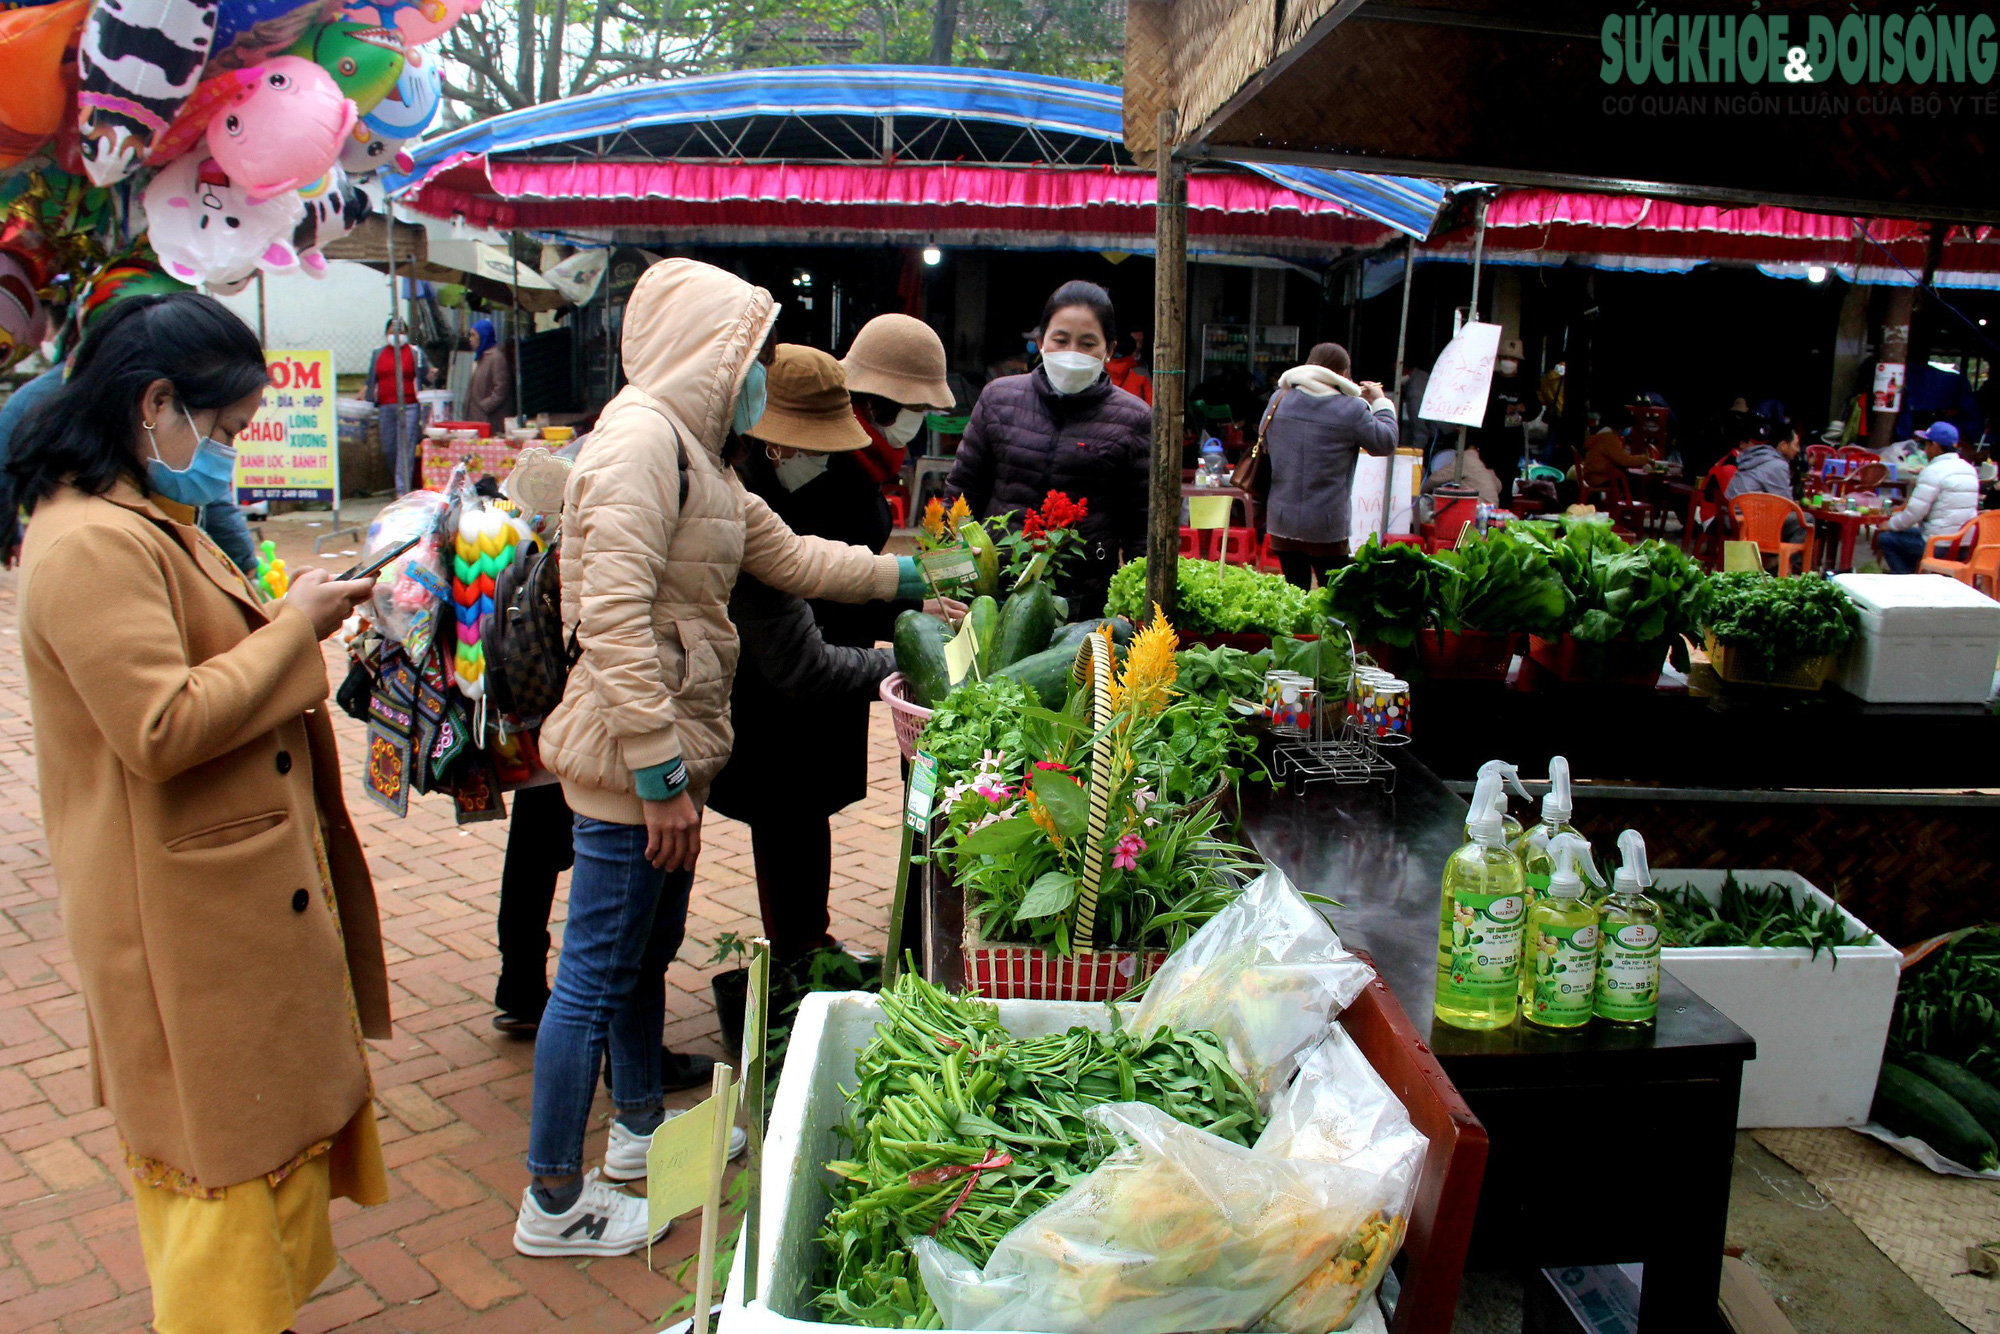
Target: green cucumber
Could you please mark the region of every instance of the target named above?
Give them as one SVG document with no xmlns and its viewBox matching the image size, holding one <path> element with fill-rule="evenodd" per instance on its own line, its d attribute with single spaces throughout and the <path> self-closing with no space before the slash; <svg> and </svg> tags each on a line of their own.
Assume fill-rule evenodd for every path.
<svg viewBox="0 0 2000 1334">
<path fill-rule="evenodd" d="M 1049 647 L 1081 644 L 1087 636 L 1107 624 L 1112 626 L 1115 645 L 1128 645 L 1137 632 L 1132 623 L 1123 617 L 1110 617 L 1059 626 L 1050 642 Z"/>
<path fill-rule="evenodd" d="M 2000 1152 L 1995 1140 L 1957 1099 L 1929 1080 L 1909 1070 L 1886 1063 L 1882 1066 L 1871 1113 L 1874 1119 L 1899 1136 L 1919 1138 L 1944 1157 L 1974 1170 L 1991 1170 L 2000 1165 Z"/>
<path fill-rule="evenodd" d="M 2000 1091 L 1958 1063 L 1927 1053 L 1905 1055 L 1903 1063 L 1909 1070 L 1937 1087 L 1964 1107 L 1987 1133 L 2000 1145 Z"/>
<path fill-rule="evenodd" d="M 982 595 L 975 598 L 967 609 L 966 618 L 972 625 L 976 650 L 976 662 L 982 679 L 992 671 L 993 651 L 998 637 L 1000 621 L 1000 607 L 994 597 Z"/>
<path fill-rule="evenodd" d="M 943 647 L 953 633 L 942 619 L 915 609 L 903 611 L 897 618 L 893 630 L 893 647 L 898 668 L 908 683 L 912 702 L 924 708 L 932 708 L 950 692 L 951 684 Z"/>
<path fill-rule="evenodd" d="M 1036 582 L 1014 592 L 1001 609 L 1000 624 L 992 660 L 993 668 L 998 669 L 1048 649 L 1057 624 L 1053 593 L 1046 583 Z"/>
<path fill-rule="evenodd" d="M 1059 711 L 1067 702 L 1070 685 L 1071 670 L 1077 651 L 1076 645 L 1059 645 L 999 667 L 993 673 L 994 678 L 1009 678 L 1019 682 L 1037 696 L 1043 707 Z"/>
<path fill-rule="evenodd" d="M 1000 555 L 997 545 L 985 526 L 976 520 L 968 520 L 959 526 L 959 536 L 973 552 L 976 573 L 973 586 L 974 594 L 982 596 L 994 596 L 998 594 Z"/>
</svg>

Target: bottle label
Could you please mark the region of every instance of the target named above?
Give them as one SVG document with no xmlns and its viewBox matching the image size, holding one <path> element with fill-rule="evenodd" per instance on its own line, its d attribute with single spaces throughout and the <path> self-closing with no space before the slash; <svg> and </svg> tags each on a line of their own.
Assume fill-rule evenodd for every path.
<svg viewBox="0 0 2000 1334">
<path fill-rule="evenodd" d="M 1650 925 L 1627 924 L 1613 928 L 1608 926 L 1602 931 L 1597 973 L 1594 1011 L 1597 1016 L 1614 1021 L 1639 1022 L 1653 1019 L 1657 1013 L 1660 957 L 1659 928 Z"/>
<path fill-rule="evenodd" d="M 1593 1010 L 1600 930 L 1594 922 L 1572 927 L 1542 925 L 1533 930 L 1528 960 L 1524 964 L 1533 974 L 1533 1014 L 1538 1018 L 1548 1022 L 1577 1024 L 1587 1019 Z"/>
<path fill-rule="evenodd" d="M 1527 888 L 1537 897 L 1546 893 L 1552 881 L 1552 874 L 1538 874 L 1530 872 L 1524 874 L 1524 881 Z"/>
<path fill-rule="evenodd" d="M 1520 894 L 1488 895 L 1461 892 L 1455 896 L 1454 911 L 1450 924 L 1441 931 L 1440 951 L 1447 956 L 1453 985 L 1468 997 L 1496 1000 L 1513 995 L 1517 991 L 1526 904 Z"/>
</svg>

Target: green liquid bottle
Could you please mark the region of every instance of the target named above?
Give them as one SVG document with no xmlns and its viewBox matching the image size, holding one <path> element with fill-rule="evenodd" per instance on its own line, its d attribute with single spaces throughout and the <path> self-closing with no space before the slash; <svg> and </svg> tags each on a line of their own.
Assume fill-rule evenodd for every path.
<svg viewBox="0 0 2000 1334">
<path fill-rule="evenodd" d="M 1502 823 L 1504 841 L 1513 849 L 1524 834 L 1524 825 L 1508 812 L 1505 793 L 1500 784 L 1505 784 L 1524 800 L 1531 800 L 1531 796 L 1520 779 L 1517 766 L 1496 759 L 1485 762 L 1478 771 L 1477 778 L 1484 781 L 1490 774 L 1495 777 L 1494 796 Z"/>
<path fill-rule="evenodd" d="M 1547 888 L 1529 911 L 1524 979 L 1523 1016 L 1530 1022 L 1547 1028 L 1572 1029 L 1588 1024 L 1594 1007 L 1599 941 L 1598 911 L 1583 897 L 1584 885 L 1578 864 L 1596 879 L 1587 841 L 1571 832 L 1555 836 L 1549 850 L 1554 870 Z"/>
<path fill-rule="evenodd" d="M 1659 996 L 1660 952 L 1660 907 L 1643 892 L 1651 884 L 1643 838 L 1637 831 L 1628 829 L 1618 837 L 1623 863 L 1614 876 L 1612 891 L 1600 908 L 1598 973 L 1593 1013 L 1599 1020 L 1628 1025 L 1650 1025 L 1656 1021 Z"/>
<path fill-rule="evenodd" d="M 1478 1030 L 1503 1028 L 1516 1020 L 1525 909 L 1520 862 L 1506 845 L 1503 824 L 1494 806 L 1499 798 L 1499 776 L 1483 773 L 1476 786 L 1467 823 L 1469 840 L 1448 859 L 1442 880 L 1435 1015 L 1451 1026 Z"/>
<path fill-rule="evenodd" d="M 1509 842 L 1522 863 L 1527 901 L 1531 913 L 1537 898 L 1547 891 L 1555 869 L 1551 849 L 1555 838 L 1560 834 L 1582 837 L 1570 823 L 1573 812 L 1568 761 L 1565 757 L 1555 755 L 1550 762 L 1550 791 L 1542 797 L 1542 822 Z M 1521 998 L 1524 1009 L 1533 1002 L 1533 968 L 1523 966 Z M 1535 961 L 1531 952 L 1525 962 L 1530 965 Z"/>
</svg>

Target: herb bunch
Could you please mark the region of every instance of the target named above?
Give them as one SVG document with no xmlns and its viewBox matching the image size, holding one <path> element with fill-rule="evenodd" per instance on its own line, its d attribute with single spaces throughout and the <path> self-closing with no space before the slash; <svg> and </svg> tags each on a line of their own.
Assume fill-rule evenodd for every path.
<svg viewBox="0 0 2000 1334">
<path fill-rule="evenodd" d="M 1781 579 L 1758 572 L 1740 572 L 1712 576 L 1704 627 L 1731 650 L 1732 661 L 1741 654 L 1755 675 L 1769 680 L 1781 666 L 1839 652 L 1860 632 L 1860 614 L 1844 587 L 1816 573 Z"/>
<path fill-rule="evenodd" d="M 1651 895 L 1662 907 L 1662 946 L 1670 948 L 1721 946 L 1776 948 L 1809 948 L 1814 959 L 1823 948 L 1838 962 L 1837 947 L 1871 944 L 1876 938 L 1872 932 L 1857 933 L 1836 904 L 1816 906 L 1805 898 L 1795 903 L 1789 890 L 1780 886 L 1744 887 L 1732 873 L 1726 876 L 1717 901 L 1711 901 L 1691 885 L 1655 889 Z"/>
</svg>

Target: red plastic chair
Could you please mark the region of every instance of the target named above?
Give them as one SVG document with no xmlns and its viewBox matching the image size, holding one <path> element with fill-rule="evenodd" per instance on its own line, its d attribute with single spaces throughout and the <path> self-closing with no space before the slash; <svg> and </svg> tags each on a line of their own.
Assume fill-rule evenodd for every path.
<svg viewBox="0 0 2000 1334">
<path fill-rule="evenodd" d="M 1821 444 L 1814 444 L 1806 447 L 1805 454 L 1807 471 L 1813 475 L 1823 474 L 1825 461 L 1834 458 L 1838 451 L 1832 446 Z"/>
<path fill-rule="evenodd" d="M 1873 492 L 1887 479 L 1889 470 L 1886 465 L 1877 460 L 1861 465 L 1845 476 L 1833 480 L 1833 495 L 1844 496 L 1857 492 Z"/>
<path fill-rule="evenodd" d="M 1228 563 L 1232 565 L 1259 566 L 1264 543 L 1252 528 L 1241 526 L 1231 526 L 1227 531 L 1226 551 Z M 1222 532 L 1218 531 L 1210 537 L 1209 557 L 1213 559 L 1221 557 L 1225 548 Z"/>
<path fill-rule="evenodd" d="M 1763 554 L 1777 556 L 1777 574 L 1782 578 L 1790 575 L 1790 556 L 1798 552 L 1802 559 L 1800 574 L 1813 570 L 1814 561 L 1814 530 L 1811 520 L 1800 506 L 1788 498 L 1761 492 L 1748 492 L 1727 500 L 1727 507 L 1737 538 L 1755 543 Z M 1781 538 L 1786 515 L 1795 515 L 1805 527 L 1805 540 L 1801 543 L 1787 543 Z"/>
<path fill-rule="evenodd" d="M 1683 543 L 1689 554 L 1712 569 L 1720 569 L 1726 532 L 1724 523 L 1716 522 L 1724 512 L 1726 486 L 1737 470 L 1732 461 L 1723 461 L 1711 467 L 1691 494 L 1683 532 Z"/>
<path fill-rule="evenodd" d="M 886 493 L 885 497 L 892 517 L 892 528 L 901 529 L 907 526 L 905 502 L 903 496 L 893 493 Z"/>
</svg>

